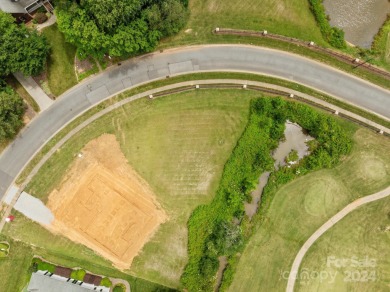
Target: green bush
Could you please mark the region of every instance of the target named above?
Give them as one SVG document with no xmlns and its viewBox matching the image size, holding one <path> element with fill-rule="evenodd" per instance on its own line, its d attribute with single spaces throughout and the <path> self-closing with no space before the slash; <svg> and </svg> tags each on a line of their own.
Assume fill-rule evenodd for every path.
<svg viewBox="0 0 390 292">
<path fill-rule="evenodd" d="M 295 150 L 291 150 L 289 154 L 288 155 L 285 160 L 288 164 L 290 162 L 294 162 L 298 161 L 299 157 L 298 152 Z"/>
<path fill-rule="evenodd" d="M 100 285 L 100 286 L 104 286 L 110 288 L 112 285 L 112 283 L 108 277 L 106 277 L 102 279 Z"/>
<path fill-rule="evenodd" d="M 113 292 L 125 292 L 126 290 L 125 286 L 122 284 L 118 284 L 113 288 Z"/>
<path fill-rule="evenodd" d="M 0 249 L 8 250 L 9 248 L 9 244 L 4 242 L 2 243 L 0 243 Z"/>
<path fill-rule="evenodd" d="M 37 258 L 33 258 L 32 262 L 33 270 L 35 271 L 39 270 L 43 271 L 47 271 L 51 273 L 54 273 L 56 266 L 54 265 L 41 260 L 42 259 Z"/>
<path fill-rule="evenodd" d="M 233 278 L 235 268 L 237 261 L 236 256 L 243 248 L 250 236 L 255 223 L 260 220 L 262 211 L 258 213 L 253 223 L 248 223 L 244 211 L 244 202 L 254 188 L 261 173 L 272 170 L 274 161 L 271 156 L 271 151 L 276 148 L 284 134 L 285 124 L 287 119 L 300 125 L 310 133 L 316 140 L 312 148 L 313 152 L 291 168 L 283 167 L 272 173 L 265 189 L 266 195 L 262 195 L 261 205 L 268 205 L 276 189 L 296 177 L 317 169 L 331 167 L 337 164 L 342 156 L 350 152 L 352 144 L 350 137 L 333 117 L 320 113 L 305 105 L 294 102 L 288 102 L 280 98 L 260 98 L 252 101 L 248 123 L 244 131 L 225 166 L 217 193 L 210 205 L 202 205 L 195 209 L 188 222 L 189 237 L 188 246 L 189 260 L 181 279 L 184 286 L 189 291 L 210 291 L 214 289 L 216 273 L 218 269 L 218 257 L 223 255 L 228 257 L 229 264 L 224 274 L 223 281 L 230 282 Z M 228 287 L 223 282 L 221 287 Z"/>
<path fill-rule="evenodd" d="M 84 279 L 84 277 L 86 273 L 86 271 L 82 269 L 77 269 L 79 270 L 73 270 L 71 274 L 71 278 L 76 280 L 83 281 Z"/>
<path fill-rule="evenodd" d="M 2 87 L 0 83 L 0 142 L 10 139 L 12 139 L 23 125 L 23 121 L 22 118 L 25 111 L 25 106 L 23 101 L 21 97 L 11 88 L 7 86 Z"/>
<path fill-rule="evenodd" d="M 323 8 L 322 0 L 309 0 L 310 6 L 313 13 L 320 28 L 322 34 L 328 43 L 334 47 L 339 48 L 345 48 L 346 44 L 344 38 L 344 31 L 336 27 L 331 27 L 327 18 L 324 7 Z"/>
</svg>

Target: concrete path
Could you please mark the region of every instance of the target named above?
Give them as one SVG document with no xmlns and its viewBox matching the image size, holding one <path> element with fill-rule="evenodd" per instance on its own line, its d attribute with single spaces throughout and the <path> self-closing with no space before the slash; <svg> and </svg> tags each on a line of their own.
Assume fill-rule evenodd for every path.
<svg viewBox="0 0 390 292">
<path fill-rule="evenodd" d="M 40 24 L 37 25 L 36 28 L 39 32 L 40 31 L 49 26 L 54 25 L 52 24 L 56 23 L 56 15 L 54 14 L 52 14 L 50 18 L 44 23 Z"/>
<path fill-rule="evenodd" d="M 299 267 L 306 253 L 318 238 L 342 219 L 351 212 L 363 205 L 386 197 L 390 195 L 390 186 L 385 189 L 374 194 L 360 198 L 351 203 L 335 215 L 324 224 L 314 233 L 310 237 L 304 244 L 301 248 L 294 260 L 289 276 L 287 285 L 286 292 L 293 292 L 296 279 L 297 275 L 298 275 Z"/>
<path fill-rule="evenodd" d="M 49 208 L 44 205 L 42 201 L 36 198 L 25 192 L 22 192 L 13 208 L 20 212 L 30 219 L 38 223 L 45 225 L 50 225 L 53 220 L 54 220 L 54 216 Z"/>
<path fill-rule="evenodd" d="M 54 102 L 39 86 L 35 81 L 33 78 L 24 76 L 23 74 L 19 72 L 20 73 L 14 73 L 15 78 L 16 78 L 31 96 L 37 103 L 39 105 L 41 112 L 45 110 L 51 106 Z"/>
</svg>

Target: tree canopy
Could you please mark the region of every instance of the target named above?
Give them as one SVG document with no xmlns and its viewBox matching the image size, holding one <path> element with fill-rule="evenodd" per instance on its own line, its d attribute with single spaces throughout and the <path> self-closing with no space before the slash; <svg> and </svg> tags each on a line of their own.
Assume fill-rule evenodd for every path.
<svg viewBox="0 0 390 292">
<path fill-rule="evenodd" d="M 25 107 L 22 99 L 9 87 L 5 86 L 4 82 L 0 78 L 0 142 L 10 138 L 14 137 L 20 128 L 23 124 L 22 117 L 25 111 Z"/>
<path fill-rule="evenodd" d="M 126 56 L 149 51 L 155 48 L 159 39 L 177 33 L 185 24 L 188 13 L 184 2 L 177 0 L 83 0 L 76 1 L 70 0 L 63 0 L 59 3 L 57 12 L 59 29 L 63 32 L 67 41 L 77 46 L 81 54 L 90 55 L 99 57 L 107 53 L 113 56 Z"/>
<path fill-rule="evenodd" d="M 26 75 L 34 75 L 40 73 L 44 68 L 46 62 L 46 58 L 49 51 L 49 46 L 44 36 L 38 34 L 37 30 L 30 30 L 23 25 L 16 24 L 14 18 L 9 14 L 0 11 L 0 76 L 4 76 L 14 72 L 20 71 Z"/>
</svg>

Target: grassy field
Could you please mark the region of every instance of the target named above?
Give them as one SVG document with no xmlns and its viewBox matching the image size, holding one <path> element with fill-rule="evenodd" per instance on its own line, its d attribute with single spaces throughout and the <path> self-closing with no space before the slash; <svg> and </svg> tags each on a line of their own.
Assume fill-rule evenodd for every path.
<svg viewBox="0 0 390 292">
<path fill-rule="evenodd" d="M 265 0 L 261 1 L 243 0 L 240 1 L 232 0 L 219 1 L 215 0 L 189 0 L 190 18 L 185 28 L 177 35 L 164 41 L 163 43 L 178 45 L 198 43 L 210 43 L 214 38 L 211 32 L 217 27 L 256 30 L 267 30 L 274 33 L 299 38 L 305 40 L 312 40 L 319 44 L 325 45 L 323 38 L 311 11 L 307 0 Z"/>
<path fill-rule="evenodd" d="M 81 267 L 93 273 L 125 279 L 130 283 L 133 291 L 155 291 L 158 289 L 165 291 L 162 286 L 136 278 L 112 268 L 110 263 L 104 259 L 98 256 L 91 250 L 82 245 L 76 244 L 62 236 L 54 235 L 39 225 L 24 217 L 21 213 L 14 212 L 16 220 L 10 225 L 6 225 L 3 231 L 3 235 L 0 235 L 0 240 L 6 239 L 10 244 L 10 251 L 9 256 L 5 259 L 0 260 L 1 285 L 0 287 L 2 292 L 7 292 L 22 291 L 22 288 L 27 285 L 31 272 L 29 269 L 33 255 L 39 255 L 49 262 L 73 268 L 76 267 Z"/>
<path fill-rule="evenodd" d="M 223 167 L 246 123 L 249 107 L 249 100 L 259 94 L 255 92 L 238 90 L 209 90 L 207 91 L 194 91 L 165 97 L 153 100 L 144 99 L 133 102 L 105 116 L 92 124 L 73 138 L 48 161 L 27 188 L 29 192 L 46 201 L 48 195 L 60 182 L 66 170 L 76 155 L 87 142 L 103 133 L 111 133 L 115 134 L 128 161 L 151 186 L 170 219 L 167 223 L 163 225 L 135 260 L 130 272 L 143 278 L 170 286 L 176 286 L 187 259 L 187 219 L 196 206 L 210 201 L 216 190 Z M 45 240 L 40 243 L 45 247 Z"/>
<path fill-rule="evenodd" d="M 73 45 L 66 43 L 63 35 L 58 29 L 57 24 L 51 26 L 44 29 L 43 33 L 47 38 L 51 47 L 51 53 L 48 59 L 47 70 L 47 75 L 48 83 L 50 90 L 55 96 L 59 96 L 68 89 L 75 85 L 77 82 L 74 70 L 74 60 L 76 49 Z"/>
<path fill-rule="evenodd" d="M 7 240 L 10 244 L 10 252 L 7 258 L 0 259 L 1 291 L 7 292 L 22 291 L 23 288 L 27 283 L 29 279 L 29 274 L 28 269 L 32 259 L 33 253 L 32 249 L 26 244 L 22 242 L 11 239 L 1 234 L 0 235 L 0 240 Z"/>
<path fill-rule="evenodd" d="M 246 247 L 241 257 L 234 280 L 229 291 L 284 291 L 288 280 L 283 277 L 283 273 L 290 270 L 292 262 L 302 245 L 312 233 L 320 227 L 323 223 L 349 203 L 359 197 L 371 194 L 386 187 L 390 184 L 390 158 L 388 154 L 390 150 L 390 139 L 360 128 L 354 135 L 355 144 L 351 155 L 346 158 L 340 165 L 333 169 L 317 171 L 289 183 L 277 191 L 271 204 L 264 213 L 264 219 Z"/>
<path fill-rule="evenodd" d="M 301 272 L 305 270 L 310 272 L 315 271 L 322 272 L 323 276 L 322 281 L 320 278 L 310 277 L 307 281 L 298 280 L 296 283 L 296 291 L 389 291 L 390 283 L 390 238 L 389 234 L 390 226 L 390 196 L 381 200 L 363 206 L 348 215 L 333 227 L 326 233 L 310 248 L 301 265 Z M 367 263 L 361 267 L 354 267 L 352 263 L 348 263 L 345 267 L 337 267 L 334 261 L 336 259 L 354 259 L 359 261 L 363 261 L 367 258 L 375 261 L 372 265 Z M 334 275 L 332 279 L 330 275 Z"/>
</svg>

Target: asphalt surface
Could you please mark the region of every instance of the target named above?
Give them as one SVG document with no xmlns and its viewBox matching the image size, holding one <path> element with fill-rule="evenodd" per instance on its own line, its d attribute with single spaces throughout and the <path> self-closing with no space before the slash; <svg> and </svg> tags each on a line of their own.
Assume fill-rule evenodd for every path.
<svg viewBox="0 0 390 292">
<path fill-rule="evenodd" d="M 346 74 L 335 69 L 299 56 L 279 51 L 250 46 L 228 45 L 217 45 L 213 46 L 202 46 L 176 49 L 144 56 L 130 60 L 115 68 L 111 68 L 99 75 L 76 86 L 64 94 L 49 108 L 36 117 L 9 146 L 0 156 L 0 200 L 16 177 L 33 155 L 59 130 L 78 115 L 110 96 L 130 87 L 168 76 L 203 71 L 243 71 L 276 76 L 297 82 L 343 99 L 349 102 L 368 109 L 386 117 L 390 119 L 390 92 L 368 82 Z"/>
</svg>

